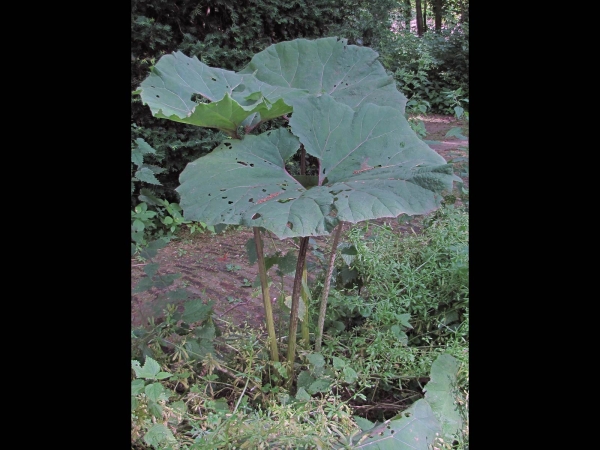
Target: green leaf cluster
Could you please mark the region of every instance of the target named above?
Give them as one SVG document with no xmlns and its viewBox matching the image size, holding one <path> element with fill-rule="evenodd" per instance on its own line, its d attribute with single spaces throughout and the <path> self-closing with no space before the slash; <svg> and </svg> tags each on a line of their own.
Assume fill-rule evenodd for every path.
<svg viewBox="0 0 600 450">
<path fill-rule="evenodd" d="M 369 219 L 428 213 L 440 206 L 442 190 L 451 190 L 453 181 L 458 180 L 445 160 L 417 137 L 404 117 L 405 97 L 399 92 L 371 49 L 349 45 L 343 38 L 321 38 L 313 41 L 302 39 L 276 44 L 255 55 L 247 67 L 238 73 L 209 67 L 197 59 L 178 53 L 162 57 L 138 89 L 143 102 L 149 106 L 155 116 L 202 126 L 214 126 L 235 139 L 226 140 L 210 154 L 189 164 L 180 176 L 181 186 L 177 188 L 186 220 L 203 221 L 208 225 L 229 224 L 262 227 L 275 233 L 279 238 L 328 234 L 340 220 L 353 223 Z M 319 169 L 313 186 L 308 188 L 286 170 L 286 162 L 296 154 L 301 146 L 318 161 Z M 248 131 L 277 114 L 285 114 L 291 110 L 290 128 L 283 127 L 257 135 L 244 135 L 236 129 L 243 126 Z M 206 99 L 210 108 L 192 100 L 196 96 Z"/>
<path fill-rule="evenodd" d="M 233 2 L 229 0 L 182 0 L 175 3 L 163 0 L 133 0 L 131 4 L 131 91 L 135 91 L 137 87 L 147 76 L 151 68 L 162 55 L 177 51 L 196 57 L 206 64 L 231 70 L 238 70 L 246 65 L 253 55 L 274 43 L 299 37 L 312 38 L 324 36 L 331 24 L 341 22 L 340 0 L 297 0 L 291 3 L 284 0 L 253 0 L 249 2 Z M 166 169 L 156 177 L 162 184 L 153 186 L 154 194 L 173 203 L 179 203 L 176 191 L 179 175 L 187 163 L 211 151 L 222 138 L 222 134 L 211 129 L 192 126 L 182 123 L 167 124 L 153 116 L 136 95 L 132 95 L 131 105 L 132 139 L 143 138 L 156 150 L 156 155 L 149 155 L 147 163 Z M 139 202 L 132 194 L 132 208 Z"/>
</svg>

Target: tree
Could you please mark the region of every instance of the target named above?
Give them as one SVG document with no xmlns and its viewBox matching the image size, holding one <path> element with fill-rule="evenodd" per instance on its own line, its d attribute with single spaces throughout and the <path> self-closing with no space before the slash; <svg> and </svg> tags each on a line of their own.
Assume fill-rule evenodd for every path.
<svg viewBox="0 0 600 450">
<path fill-rule="evenodd" d="M 433 5 L 435 16 L 435 30 L 437 31 L 441 31 L 442 19 L 442 7 L 443 1 L 441 0 L 434 0 L 434 5 Z"/>
<path fill-rule="evenodd" d="M 415 0 L 416 14 L 417 35 L 420 37 L 424 34 L 423 16 L 421 0 Z"/>
<path fill-rule="evenodd" d="M 452 24 L 468 22 L 468 14 L 469 0 L 414 0 L 414 8 L 416 16 L 417 35 L 420 37 L 428 31 L 427 14 L 428 4 L 431 8 L 430 11 L 433 11 L 434 19 L 434 27 L 435 31 L 441 31 L 444 24 L 451 27 Z M 410 29 L 410 22 L 412 14 L 412 4 L 411 0 L 403 0 L 401 9 L 407 29 Z"/>
<path fill-rule="evenodd" d="M 412 11 L 411 0 L 404 0 L 404 5 L 403 12 L 405 19 L 405 30 L 410 31 L 411 26 L 410 24 L 412 16 Z"/>
</svg>

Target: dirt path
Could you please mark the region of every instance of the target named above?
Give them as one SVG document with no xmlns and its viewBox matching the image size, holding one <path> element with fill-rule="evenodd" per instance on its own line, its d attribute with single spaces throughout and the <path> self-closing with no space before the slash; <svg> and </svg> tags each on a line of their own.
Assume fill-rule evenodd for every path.
<svg viewBox="0 0 600 450">
<path fill-rule="evenodd" d="M 153 262 L 161 263 L 157 274 L 180 273 L 181 275 L 168 290 L 184 287 L 199 299 L 214 301 L 214 317 L 240 326 L 245 323 L 255 328 L 264 327 L 262 296 L 260 288 L 251 287 L 258 274 L 257 264 L 249 265 L 245 245 L 253 236 L 252 229 L 240 228 L 227 231 L 220 235 L 182 233 L 181 237 L 159 251 Z M 446 132 L 453 127 L 465 125 L 451 116 L 431 115 L 423 118 L 427 132 L 426 140 L 439 142 L 429 145 L 447 160 L 461 156 L 467 156 L 464 150 L 465 142 L 453 137 L 445 137 Z M 131 327 L 137 327 L 147 323 L 147 317 L 160 317 L 167 304 L 173 302 L 166 297 L 166 291 L 153 288 L 149 291 L 131 295 Z M 291 240 L 282 240 L 267 235 L 264 243 L 266 255 L 273 254 L 278 251 L 284 254 L 299 247 Z M 418 232 L 422 217 L 416 217 L 408 224 L 399 224 L 393 219 L 384 219 L 400 233 Z M 275 267 L 268 271 L 273 280 L 270 290 L 275 315 L 277 311 L 276 299 L 281 293 L 281 278 L 275 275 Z M 132 258 L 132 289 L 144 275 L 142 262 Z M 329 254 L 332 237 L 328 236 L 314 238 L 314 244 L 325 256 Z M 318 258 L 311 252 L 308 257 L 310 279 L 322 266 Z M 287 296 L 292 294 L 293 275 L 283 278 L 283 290 Z M 175 301 L 178 307 L 187 300 Z M 464 184 L 468 186 L 467 178 Z"/>
</svg>

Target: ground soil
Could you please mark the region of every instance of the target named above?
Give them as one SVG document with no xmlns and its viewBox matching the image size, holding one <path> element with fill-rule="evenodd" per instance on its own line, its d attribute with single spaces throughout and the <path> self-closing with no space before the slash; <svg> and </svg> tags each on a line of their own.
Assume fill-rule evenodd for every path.
<svg viewBox="0 0 600 450">
<path fill-rule="evenodd" d="M 176 280 L 172 286 L 163 290 L 155 288 L 145 292 L 131 295 L 131 323 L 133 328 L 146 324 L 149 317 L 160 318 L 168 303 L 174 303 L 166 297 L 166 291 L 184 287 L 197 298 L 213 301 L 214 318 L 240 326 L 244 324 L 257 328 L 264 328 L 264 311 L 261 290 L 247 285 L 256 279 L 258 271 L 257 263 L 250 265 L 246 254 L 245 243 L 254 236 L 252 230 L 247 228 L 236 228 L 218 235 L 182 232 L 181 236 L 159 251 L 152 261 L 160 263 L 158 274 L 180 273 L 181 277 Z M 437 142 L 429 145 L 447 160 L 467 156 L 465 149 L 467 142 L 453 137 L 445 137 L 446 132 L 455 126 L 464 127 L 464 123 L 451 116 L 431 115 L 422 117 L 427 133 L 424 139 Z M 297 250 L 298 246 L 293 240 L 279 240 L 268 233 L 264 240 L 265 254 L 284 253 L 293 249 Z M 398 233 L 419 233 L 423 217 L 414 217 L 410 222 L 400 224 L 394 218 L 381 219 L 377 222 L 387 222 Z M 131 283 L 132 289 L 144 274 L 143 270 L 144 262 L 131 258 Z M 269 290 L 276 311 L 276 299 L 281 293 L 281 278 L 275 275 L 275 267 L 268 272 L 274 281 Z M 323 236 L 314 239 L 314 243 L 324 255 L 329 255 L 332 236 Z M 308 259 L 310 269 L 309 278 L 313 278 L 322 265 L 313 254 L 309 252 Z M 284 295 L 291 295 L 294 276 L 286 276 L 283 280 Z M 180 310 L 185 300 L 175 302 Z M 468 178 L 462 178 L 468 187 Z"/>
</svg>

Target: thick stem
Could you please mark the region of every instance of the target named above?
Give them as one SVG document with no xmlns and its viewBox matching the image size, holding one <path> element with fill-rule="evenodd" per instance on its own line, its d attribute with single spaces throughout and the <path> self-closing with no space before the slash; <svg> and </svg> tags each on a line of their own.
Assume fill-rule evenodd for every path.
<svg viewBox="0 0 600 450">
<path fill-rule="evenodd" d="M 290 386 L 293 381 L 293 372 L 295 357 L 298 315 L 299 299 L 302 286 L 302 275 L 304 268 L 308 245 L 309 237 L 301 237 L 300 244 L 292 295 L 288 343 L 288 352 L 287 356 L 288 370 L 288 383 Z"/>
<path fill-rule="evenodd" d="M 303 144 L 301 144 L 300 163 L 300 173 L 301 175 L 305 175 L 306 173 L 306 151 Z"/>
<path fill-rule="evenodd" d="M 308 286 L 307 273 L 307 268 L 305 263 L 303 270 L 302 278 L 303 286 L 301 293 L 303 301 L 305 305 L 305 312 L 301 324 L 301 331 L 303 343 L 303 348 L 308 349 L 310 344 L 309 321 L 309 294 L 305 288 L 309 287 Z"/>
<path fill-rule="evenodd" d="M 303 287 L 301 292 L 302 296 L 305 306 L 305 313 L 302 322 L 301 326 L 301 330 L 303 341 L 304 348 L 308 348 L 310 344 L 309 330 L 308 321 L 309 314 L 308 313 L 308 293 L 304 288 L 307 284 L 307 268 L 305 263 L 302 274 Z M 306 151 L 303 144 L 301 144 L 300 165 L 300 171 L 301 175 L 306 175 Z"/>
<path fill-rule="evenodd" d="M 268 283 L 262 243 L 259 227 L 253 227 L 254 237 L 257 255 L 262 290 L 266 321 L 269 339 L 269 343 L 271 355 L 271 360 L 275 362 L 279 361 L 276 336 L 271 302 L 270 300 Z"/>
<path fill-rule="evenodd" d="M 321 301 L 318 321 L 317 334 L 315 344 L 315 352 L 321 352 L 324 323 L 331 278 L 334 266 L 337 249 L 343 226 L 343 222 L 341 222 L 337 225 L 337 229 L 335 233 L 330 256 L 329 261 L 327 275 L 325 279 L 325 283 L 323 288 Z"/>
</svg>

